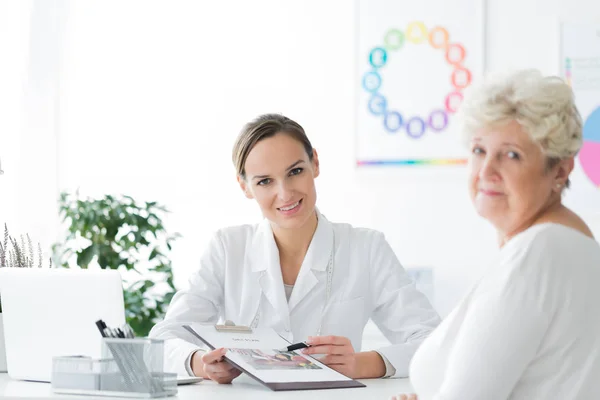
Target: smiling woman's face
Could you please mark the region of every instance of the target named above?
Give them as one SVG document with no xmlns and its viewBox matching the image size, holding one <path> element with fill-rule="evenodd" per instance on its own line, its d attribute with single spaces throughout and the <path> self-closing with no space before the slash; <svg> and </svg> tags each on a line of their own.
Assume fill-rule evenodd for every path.
<svg viewBox="0 0 600 400">
<path fill-rule="evenodd" d="M 248 198 L 252 198 L 257 201 L 264 217 L 270 220 L 272 224 L 283 229 L 295 229 L 304 226 L 314 213 L 316 201 L 316 192 L 314 179 L 319 175 L 319 164 L 317 155 L 315 150 L 311 161 L 302 143 L 285 133 L 278 133 L 271 137 L 259 141 L 249 153 L 245 163 L 245 178 L 238 178 L 242 189 Z"/>
<path fill-rule="evenodd" d="M 470 146 L 470 195 L 477 212 L 492 223 L 498 230 L 507 234 L 520 230 L 535 220 L 556 195 L 560 196 L 560 192 L 557 193 L 557 168 L 547 169 L 546 157 L 539 145 L 535 143 L 515 120 L 508 124 L 479 132 L 473 136 Z"/>
</svg>

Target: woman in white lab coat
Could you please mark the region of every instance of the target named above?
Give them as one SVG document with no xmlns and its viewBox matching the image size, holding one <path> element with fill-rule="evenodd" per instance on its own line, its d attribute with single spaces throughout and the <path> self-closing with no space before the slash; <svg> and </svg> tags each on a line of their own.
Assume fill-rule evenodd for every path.
<svg viewBox="0 0 600 400">
<path fill-rule="evenodd" d="M 328 221 L 316 208 L 316 193 L 314 180 L 319 174 L 318 156 L 300 125 L 282 115 L 271 114 L 261 116 L 246 125 L 238 137 L 233 150 L 233 159 L 240 186 L 247 198 L 256 200 L 265 219 L 259 224 L 230 227 L 217 231 L 201 259 L 200 268 L 190 278 L 189 289 L 180 291 L 174 297 L 164 320 L 151 329 L 151 337 L 166 339 L 166 366 L 169 371 L 206 377 L 221 383 L 230 383 L 240 373 L 223 360 L 224 349 L 204 352 L 181 326 L 187 323 L 215 323 L 219 320 L 229 320 L 239 325 L 270 327 L 291 342 L 313 340 L 309 353 L 326 354 L 322 361 L 345 375 L 355 378 L 369 378 L 389 376 L 407 377 L 409 363 L 418 346 L 439 323 L 439 318 L 424 295 L 417 291 L 381 232 Z M 373 320 L 392 344 L 376 351 L 360 352 L 363 330 L 369 319 Z"/>
</svg>

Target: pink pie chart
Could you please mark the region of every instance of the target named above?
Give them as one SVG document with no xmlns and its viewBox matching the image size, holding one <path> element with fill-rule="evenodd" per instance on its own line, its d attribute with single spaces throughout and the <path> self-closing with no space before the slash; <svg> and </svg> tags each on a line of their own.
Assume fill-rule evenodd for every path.
<svg viewBox="0 0 600 400">
<path fill-rule="evenodd" d="M 583 129 L 583 145 L 579 153 L 579 161 L 585 173 L 594 185 L 600 188 L 600 107 L 597 107 L 585 121 Z"/>
</svg>

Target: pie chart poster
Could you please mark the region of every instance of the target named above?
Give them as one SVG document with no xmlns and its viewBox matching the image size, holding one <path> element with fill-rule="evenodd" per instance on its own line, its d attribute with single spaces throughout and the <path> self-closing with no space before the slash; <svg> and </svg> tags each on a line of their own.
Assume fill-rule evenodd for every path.
<svg viewBox="0 0 600 400">
<path fill-rule="evenodd" d="M 483 67 L 484 10 L 481 0 L 421 0 L 417 1 L 371 0 L 357 0 L 357 23 L 357 103 L 356 159 L 358 167 L 373 166 L 409 167 L 465 165 L 468 152 L 461 142 L 455 119 L 455 113 L 461 102 L 464 90 L 482 75 Z"/>
<path fill-rule="evenodd" d="M 576 159 L 575 167 L 571 175 L 571 188 L 566 191 L 565 203 L 577 211 L 586 214 L 600 214 L 600 24 L 572 23 L 561 25 L 561 70 L 565 79 L 571 86 L 575 96 L 575 100 L 583 122 L 583 145 Z"/>
</svg>

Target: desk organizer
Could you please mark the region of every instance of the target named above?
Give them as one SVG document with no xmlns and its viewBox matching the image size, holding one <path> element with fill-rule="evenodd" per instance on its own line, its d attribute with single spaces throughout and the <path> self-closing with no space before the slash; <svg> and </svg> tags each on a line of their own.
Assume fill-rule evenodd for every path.
<svg viewBox="0 0 600 400">
<path fill-rule="evenodd" d="M 52 388 L 55 393 L 83 394 L 141 398 L 163 397 L 177 394 L 177 374 L 164 372 L 164 345 L 162 340 L 143 338 L 102 338 L 102 359 L 78 356 L 62 357 L 54 357 L 52 371 Z"/>
</svg>

